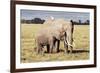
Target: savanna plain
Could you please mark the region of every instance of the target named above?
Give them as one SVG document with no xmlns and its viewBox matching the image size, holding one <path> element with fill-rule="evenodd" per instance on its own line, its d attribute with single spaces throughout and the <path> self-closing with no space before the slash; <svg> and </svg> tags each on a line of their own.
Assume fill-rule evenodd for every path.
<svg viewBox="0 0 100 73">
<path fill-rule="evenodd" d="M 64 61 L 79 60 L 85 60 L 89 59 L 89 42 L 90 44 L 89 37 L 90 37 L 89 34 L 89 25 L 74 25 L 74 32 L 73 34 L 74 38 L 74 42 L 75 44 L 74 43 L 73 53 L 69 54 L 71 53 L 64 53 L 65 47 L 64 49 L 63 41 L 61 41 L 60 46 L 60 50 L 62 50 L 58 53 L 55 52 L 51 54 L 49 53 L 44 53 L 44 55 L 39 54 L 37 55 L 35 50 L 34 52 L 34 47 L 36 47 L 35 42 L 35 37 L 34 39 L 36 32 L 40 29 L 45 28 L 49 25 L 39 24 L 21 24 L 21 37 L 20 35 L 21 41 L 20 39 L 21 46 L 19 47 L 21 47 L 20 51 L 21 55 L 20 54 L 21 62 L 22 63 L 29 63 L 38 62 L 57 61 Z M 46 51 L 46 47 L 44 50 Z"/>
</svg>

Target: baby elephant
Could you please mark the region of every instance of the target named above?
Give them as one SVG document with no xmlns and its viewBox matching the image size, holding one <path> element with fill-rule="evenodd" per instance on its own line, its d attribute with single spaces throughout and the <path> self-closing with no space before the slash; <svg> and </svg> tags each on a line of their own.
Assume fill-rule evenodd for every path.
<svg viewBox="0 0 100 73">
<path fill-rule="evenodd" d="M 35 44 L 36 42 L 36 47 L 37 53 L 43 54 L 44 52 L 43 48 L 45 47 L 43 46 L 47 46 L 47 52 L 50 53 L 48 52 L 52 53 L 54 44 L 54 39 L 56 39 L 52 36 L 54 35 L 51 35 L 47 29 L 43 29 L 39 31 L 38 31 L 35 37 L 35 42 L 36 40 Z"/>
</svg>

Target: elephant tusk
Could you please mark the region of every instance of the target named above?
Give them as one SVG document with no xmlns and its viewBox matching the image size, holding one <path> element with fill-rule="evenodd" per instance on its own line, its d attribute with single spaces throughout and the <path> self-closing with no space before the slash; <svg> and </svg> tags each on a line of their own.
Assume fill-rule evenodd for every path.
<svg viewBox="0 0 100 73">
<path fill-rule="evenodd" d="M 65 44 L 67 44 L 67 45 L 69 44 L 65 41 L 64 40 Z"/>
<path fill-rule="evenodd" d="M 74 46 L 68 43 L 66 42 L 68 41 L 64 41 L 65 43 L 66 44 L 73 47 Z"/>
</svg>

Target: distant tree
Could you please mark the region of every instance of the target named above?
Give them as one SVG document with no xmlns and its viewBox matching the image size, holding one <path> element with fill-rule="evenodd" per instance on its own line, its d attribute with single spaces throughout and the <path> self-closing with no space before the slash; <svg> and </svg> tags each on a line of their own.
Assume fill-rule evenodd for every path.
<svg viewBox="0 0 100 73">
<path fill-rule="evenodd" d="M 88 20 L 86 20 L 86 23 L 89 24 L 91 22 Z"/>
<path fill-rule="evenodd" d="M 26 23 L 26 20 L 25 19 L 21 19 L 21 23 Z"/>
<path fill-rule="evenodd" d="M 42 20 L 42 25 L 45 21 L 46 20 Z"/>
<path fill-rule="evenodd" d="M 35 23 L 34 18 L 33 20 L 32 18 L 31 23 Z"/>
<path fill-rule="evenodd" d="M 34 18 L 32 22 L 38 24 L 42 24 L 46 21 L 41 19 L 42 18 Z"/>
<path fill-rule="evenodd" d="M 34 23 L 37 23 L 35 24 L 41 23 L 41 19 L 39 18 L 34 18 Z"/>
<path fill-rule="evenodd" d="M 21 23 L 25 23 L 30 24 L 34 23 L 37 24 L 42 24 L 46 21 L 44 20 L 43 20 L 40 18 L 36 18 L 29 20 L 21 19 Z"/>
<path fill-rule="evenodd" d="M 81 20 L 79 20 L 79 24 L 83 23 L 81 21 Z"/>
<path fill-rule="evenodd" d="M 26 20 L 27 25 L 28 24 L 31 24 L 31 20 Z"/>
</svg>

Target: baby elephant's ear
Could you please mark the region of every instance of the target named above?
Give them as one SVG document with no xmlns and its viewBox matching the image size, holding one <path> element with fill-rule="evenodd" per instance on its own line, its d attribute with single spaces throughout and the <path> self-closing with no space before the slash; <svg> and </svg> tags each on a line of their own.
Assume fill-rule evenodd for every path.
<svg viewBox="0 0 100 73">
<path fill-rule="evenodd" d="M 68 25 L 64 24 L 63 26 L 63 30 L 66 31 L 68 27 Z"/>
<path fill-rule="evenodd" d="M 56 33 L 55 38 L 59 40 L 60 40 L 60 33 Z"/>
</svg>

